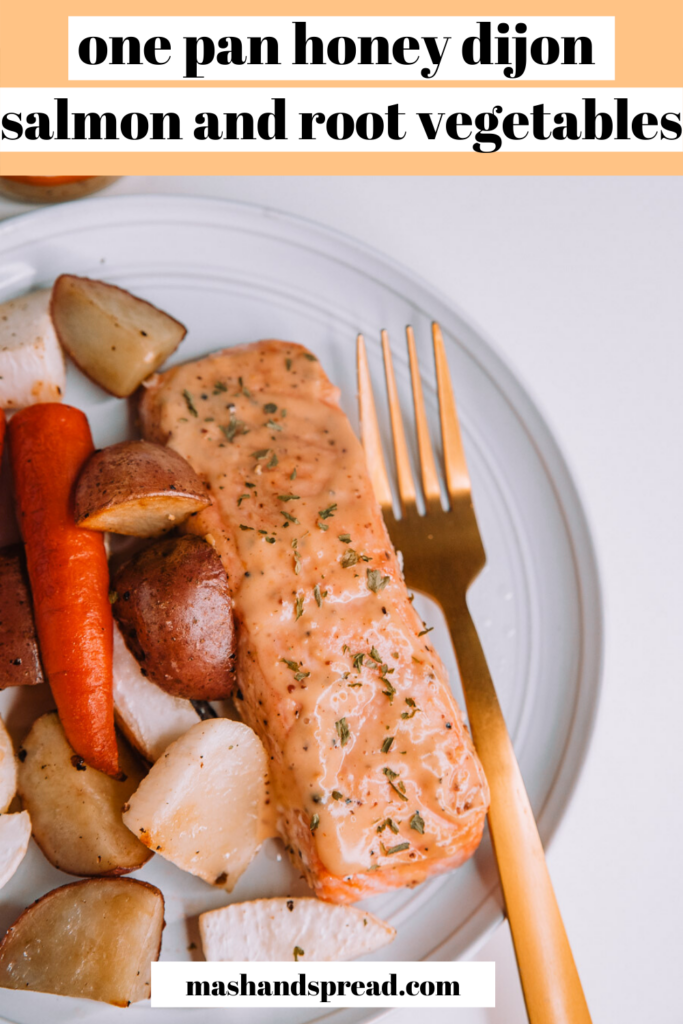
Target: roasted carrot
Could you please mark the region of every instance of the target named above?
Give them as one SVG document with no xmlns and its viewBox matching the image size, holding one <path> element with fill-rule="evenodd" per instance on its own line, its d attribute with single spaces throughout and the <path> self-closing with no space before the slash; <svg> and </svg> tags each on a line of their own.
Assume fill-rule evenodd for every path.
<svg viewBox="0 0 683 1024">
<path fill-rule="evenodd" d="M 86 416 L 78 409 L 54 402 L 30 406 L 12 416 L 8 428 L 9 451 L 20 527 L 24 540 L 38 636 L 44 667 L 68 741 L 89 766 L 115 776 L 119 771 L 113 712 L 112 681 L 113 622 L 109 598 L 109 576 L 103 534 L 77 527 L 73 515 L 73 489 L 82 466 L 94 449 Z"/>
</svg>

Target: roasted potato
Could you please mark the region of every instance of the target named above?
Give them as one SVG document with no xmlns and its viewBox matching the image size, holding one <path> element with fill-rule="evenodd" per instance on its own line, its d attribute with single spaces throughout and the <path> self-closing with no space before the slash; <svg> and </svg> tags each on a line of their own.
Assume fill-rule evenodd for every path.
<svg viewBox="0 0 683 1024">
<path fill-rule="evenodd" d="M 24 811 L 18 813 L 0 814 L 0 889 L 11 879 L 25 855 L 31 835 L 31 822 L 28 812 Z"/>
<path fill-rule="evenodd" d="M 121 729 L 134 747 L 152 764 L 158 759 L 171 742 L 178 738 L 199 721 L 199 715 L 190 702 L 170 695 L 144 677 L 138 661 L 128 649 L 115 623 L 114 631 L 113 684 L 115 718 Z"/>
<path fill-rule="evenodd" d="M 82 371 L 95 382 L 117 397 L 127 397 L 174 352 L 186 334 L 186 328 L 176 320 L 149 303 L 116 286 L 99 281 L 66 274 L 59 276 L 53 285 L 50 310 L 59 341 Z"/>
<path fill-rule="evenodd" d="M 65 363 L 49 311 L 51 292 L 47 289 L 33 292 L 0 305 L 0 408 L 17 409 L 40 402 L 58 402 L 62 400 L 65 384 Z"/>
<path fill-rule="evenodd" d="M 133 879 L 89 879 L 60 887 L 48 893 L 28 908 L 9 929 L 0 945 L 0 987 L 53 993 L 66 996 L 94 999 L 123 1007 L 148 997 L 150 993 L 151 962 L 158 960 L 163 926 L 164 904 L 162 893 L 154 886 Z"/>
<path fill-rule="evenodd" d="M 200 721 L 167 749 L 131 797 L 123 816 L 124 823 L 146 844 L 179 867 L 215 885 L 231 890 L 256 853 L 263 839 L 267 794 L 267 758 L 260 740 L 248 726 L 226 719 Z"/>
<path fill-rule="evenodd" d="M 13 545 L 0 550 L 0 689 L 10 686 L 31 685 L 44 682 L 35 626 L 32 601 L 22 545 Z"/>
<path fill-rule="evenodd" d="M 75 492 L 75 518 L 78 525 L 95 530 L 140 537 L 159 536 L 185 521 L 192 514 L 211 504 L 197 475 L 183 457 L 167 447 L 138 440 L 122 442 L 95 452 L 87 462 L 78 480 Z"/>
<path fill-rule="evenodd" d="M 345 961 L 373 952 L 394 940 L 396 930 L 365 910 L 327 903 L 311 897 L 293 899 L 285 898 L 262 899 L 229 905 L 200 915 L 199 925 L 204 955 L 207 961 Z"/>
<path fill-rule="evenodd" d="M 17 762 L 15 756 L 13 742 L 0 718 L 0 813 L 6 812 L 10 805 L 17 789 Z"/>
<path fill-rule="evenodd" d="M 74 875 L 101 876 L 125 874 L 142 866 L 151 856 L 150 851 L 131 834 L 122 822 L 121 809 L 139 784 L 144 773 L 126 744 L 119 742 L 119 762 L 124 778 L 118 780 L 87 766 L 67 742 L 57 712 L 50 712 L 37 719 L 24 743 L 20 758 L 18 791 L 23 805 L 30 813 L 34 838 L 49 861 L 59 869 Z"/>
<path fill-rule="evenodd" d="M 117 571 L 113 580 L 114 596 L 113 611 L 128 646 L 141 664 L 144 673 L 155 683 L 174 696 L 197 700 L 221 699 L 230 695 L 234 685 L 235 631 L 227 577 L 220 558 L 213 548 L 200 537 L 188 535 L 162 540 L 139 552 Z"/>
</svg>

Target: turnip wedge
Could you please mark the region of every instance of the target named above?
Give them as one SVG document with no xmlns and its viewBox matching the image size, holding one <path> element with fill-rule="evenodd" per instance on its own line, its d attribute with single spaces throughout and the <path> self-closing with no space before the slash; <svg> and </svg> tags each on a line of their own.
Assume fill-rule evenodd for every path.
<svg viewBox="0 0 683 1024">
<path fill-rule="evenodd" d="M 65 386 L 65 361 L 49 311 L 51 291 L 47 289 L 33 292 L 0 305 L 0 408 L 16 409 L 42 402 L 61 402 Z"/>
<path fill-rule="evenodd" d="M 190 701 L 175 697 L 163 690 L 144 676 L 139 663 L 128 649 L 116 623 L 114 627 L 113 680 L 114 710 L 117 723 L 129 741 L 143 756 L 148 762 L 153 763 L 161 756 L 169 745 L 199 721 L 199 717 Z"/>
<path fill-rule="evenodd" d="M 150 996 L 150 962 L 158 960 L 164 919 L 164 901 L 161 892 L 154 886 L 136 880 L 101 878 L 72 883 L 49 892 L 26 910 L 11 927 L 0 944 L 0 987 L 44 992 L 103 1001 L 123 1007 Z"/>
<path fill-rule="evenodd" d="M 199 924 L 204 954 L 207 961 L 345 961 L 373 952 L 394 940 L 396 933 L 395 929 L 369 912 L 347 906 L 332 904 L 308 897 L 292 899 L 282 898 L 265 899 L 229 905 L 200 915 Z"/>
<path fill-rule="evenodd" d="M 11 879 L 25 856 L 31 836 L 31 821 L 28 812 L 23 811 L 19 813 L 5 814 L 0 814 L 0 889 Z"/>
<path fill-rule="evenodd" d="M 59 341 L 82 371 L 96 383 L 117 397 L 127 397 L 174 352 L 186 334 L 186 328 L 178 321 L 149 303 L 116 286 L 100 281 L 66 274 L 58 277 L 53 287 L 50 310 Z"/>
<path fill-rule="evenodd" d="M 231 890 L 256 853 L 265 834 L 264 825 L 267 797 L 267 760 L 262 744 L 254 732 L 244 724 L 217 717 L 199 722 L 173 743 L 155 763 L 124 809 L 123 820 L 130 830 L 151 849 L 183 869 L 214 885 Z"/>
</svg>

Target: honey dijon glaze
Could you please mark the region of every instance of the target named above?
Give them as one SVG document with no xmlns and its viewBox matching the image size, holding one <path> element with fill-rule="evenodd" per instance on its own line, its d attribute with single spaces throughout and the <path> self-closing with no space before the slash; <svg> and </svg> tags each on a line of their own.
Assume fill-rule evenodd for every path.
<svg viewBox="0 0 683 1024">
<path fill-rule="evenodd" d="M 313 355 L 301 346 L 277 341 L 265 341 L 220 352 L 152 377 L 140 404 L 144 437 L 170 446 L 186 458 L 204 482 L 214 504 L 189 520 L 187 527 L 216 546 L 228 574 L 238 628 L 239 707 L 245 721 L 259 734 L 269 754 L 279 829 L 291 855 L 320 897 L 337 902 L 350 902 L 393 887 L 416 884 L 433 874 L 455 868 L 474 852 L 480 840 L 488 801 L 487 784 L 440 661 L 412 605 L 368 477 L 363 451 L 338 403 L 339 394 Z"/>
</svg>

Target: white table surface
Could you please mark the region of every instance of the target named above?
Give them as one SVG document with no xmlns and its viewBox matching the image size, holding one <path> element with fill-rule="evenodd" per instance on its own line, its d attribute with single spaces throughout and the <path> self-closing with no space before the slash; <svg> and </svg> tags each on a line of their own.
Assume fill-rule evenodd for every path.
<svg viewBox="0 0 683 1024">
<path fill-rule="evenodd" d="M 606 644 L 603 692 L 596 730 L 578 787 L 548 852 L 549 866 L 595 1024 L 599 1022 L 680 1024 L 683 1016 L 678 980 L 683 951 L 681 861 L 683 845 L 683 607 L 680 578 L 683 573 L 682 456 L 683 422 L 683 180 L 671 178 L 385 178 L 170 177 L 124 179 L 109 194 L 139 192 L 201 194 L 262 203 L 330 225 L 385 252 L 430 281 L 476 321 L 528 388 L 556 435 L 576 479 L 594 534 L 605 592 Z M 526 1019 L 507 924 L 479 952 L 477 959 L 497 961 L 497 1009 L 458 1011 L 461 1024 L 522 1024 Z M 390 1013 L 389 1024 L 410 1024 L 419 1011 Z M 0 218 L 29 209 L 0 199 Z M 446 1021 L 449 1011 L 421 1011 L 420 1020 Z"/>
</svg>

